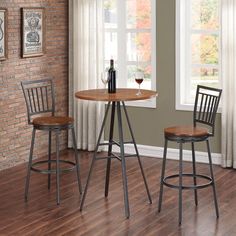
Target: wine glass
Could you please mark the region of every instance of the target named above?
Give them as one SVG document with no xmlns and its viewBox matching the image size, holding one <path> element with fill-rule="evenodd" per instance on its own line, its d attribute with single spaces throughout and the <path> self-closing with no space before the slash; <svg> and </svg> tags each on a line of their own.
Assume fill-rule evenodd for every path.
<svg viewBox="0 0 236 236">
<path fill-rule="evenodd" d="M 139 71 L 135 73 L 135 80 L 138 84 L 139 85 L 139 89 L 137 93 L 135 94 L 138 96 L 142 94 L 140 90 L 140 86 L 143 81 L 144 75 L 144 73 L 140 71 Z"/>
<path fill-rule="evenodd" d="M 106 93 L 106 86 L 109 81 L 109 77 L 108 73 L 104 72 L 102 72 L 101 75 L 101 79 L 103 83 L 105 88 L 105 92 L 103 93 Z"/>
</svg>

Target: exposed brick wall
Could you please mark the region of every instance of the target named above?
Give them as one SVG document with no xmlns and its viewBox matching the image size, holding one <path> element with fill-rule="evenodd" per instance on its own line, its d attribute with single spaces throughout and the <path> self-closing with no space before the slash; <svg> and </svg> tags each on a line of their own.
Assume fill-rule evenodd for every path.
<svg viewBox="0 0 236 236">
<path fill-rule="evenodd" d="M 32 127 L 27 124 L 25 103 L 20 85 L 20 82 L 24 80 L 41 79 L 47 77 L 52 77 L 54 81 L 56 93 L 56 114 L 67 115 L 68 91 L 68 0 L 0 0 L 0 7 L 8 8 L 8 60 L 0 62 L 0 169 L 15 165 L 28 159 L 29 150 L 31 138 Z M 41 57 L 29 58 L 25 59 L 21 58 L 21 7 L 45 7 L 46 19 L 46 54 Z M 37 131 L 34 156 L 38 157 L 47 154 L 47 132 Z M 67 138 L 63 132 L 60 144 L 61 149 L 66 148 Z"/>
</svg>

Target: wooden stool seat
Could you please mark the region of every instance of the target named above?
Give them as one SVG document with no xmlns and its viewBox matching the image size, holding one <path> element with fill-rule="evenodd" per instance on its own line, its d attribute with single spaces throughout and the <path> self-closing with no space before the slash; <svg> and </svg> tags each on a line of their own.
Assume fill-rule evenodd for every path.
<svg viewBox="0 0 236 236">
<path fill-rule="evenodd" d="M 169 127 L 164 129 L 164 133 L 166 137 L 176 137 L 183 138 L 184 140 L 185 136 L 187 138 L 194 138 L 205 137 L 209 136 L 209 132 L 207 128 L 200 127 L 188 126 L 175 126 L 173 127 Z"/>
<path fill-rule="evenodd" d="M 61 126 L 72 125 L 74 121 L 74 119 L 70 117 L 53 116 L 49 116 L 51 117 L 40 117 L 34 118 L 32 122 L 34 126 L 35 125 L 38 126 L 38 125 L 43 126 Z"/>
</svg>

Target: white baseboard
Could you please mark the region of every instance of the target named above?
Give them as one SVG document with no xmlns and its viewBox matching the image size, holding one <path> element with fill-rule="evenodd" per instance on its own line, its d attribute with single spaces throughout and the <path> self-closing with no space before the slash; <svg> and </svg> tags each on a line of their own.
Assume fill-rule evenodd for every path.
<svg viewBox="0 0 236 236">
<path fill-rule="evenodd" d="M 153 157 L 158 158 L 162 158 L 164 148 L 162 147 L 150 146 L 137 144 L 139 152 L 141 156 Z M 208 159 L 208 155 L 207 152 L 202 152 L 196 151 L 195 154 L 196 158 L 196 162 L 203 163 L 209 163 Z M 168 148 L 167 155 L 167 159 L 175 160 L 179 160 L 179 151 L 178 149 Z M 219 153 L 212 153 L 212 163 L 218 165 L 222 164 L 221 163 L 221 154 Z M 183 150 L 183 160 L 186 161 L 192 161 L 192 152 L 189 150 Z M 130 154 L 135 154 L 135 150 L 133 145 L 131 144 L 126 144 L 125 147 L 125 153 Z M 120 151 L 119 147 L 115 145 L 113 145 L 113 151 L 119 153 Z M 107 147 L 106 145 L 106 149 L 107 151 Z"/>
</svg>

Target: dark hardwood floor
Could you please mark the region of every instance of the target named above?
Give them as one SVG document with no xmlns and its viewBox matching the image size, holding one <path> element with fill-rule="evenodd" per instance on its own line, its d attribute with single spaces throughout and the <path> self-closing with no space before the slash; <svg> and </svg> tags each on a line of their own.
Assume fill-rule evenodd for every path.
<svg viewBox="0 0 236 236">
<path fill-rule="evenodd" d="M 218 166 L 214 167 L 220 211 L 220 218 L 216 220 L 212 192 L 211 188 L 199 190 L 199 206 L 195 208 L 193 191 L 185 191 L 183 195 L 183 222 L 181 227 L 178 226 L 178 191 L 165 187 L 162 213 L 157 214 L 157 203 L 159 191 L 159 181 L 161 166 L 161 159 L 149 158 L 144 157 L 142 160 L 154 203 L 149 205 L 136 158 L 127 159 L 128 182 L 131 217 L 127 220 L 124 215 L 123 193 L 121 177 L 121 163 L 113 159 L 111 173 L 110 190 L 108 198 L 104 198 L 105 161 L 97 161 L 95 167 L 83 212 L 79 211 L 80 198 L 76 179 L 75 172 L 62 175 L 61 180 L 61 206 L 56 206 L 55 181 L 55 175 L 52 179 L 52 188 L 48 192 L 47 185 L 47 176 L 32 172 L 28 204 L 24 203 L 23 197 L 26 168 L 26 163 L 0 172 L 0 235 L 91 235 L 100 235 L 104 236 L 117 235 L 155 235 L 160 236 L 173 235 L 225 235 L 236 235 L 236 171 L 228 169 L 223 169 Z M 92 154 L 84 151 L 81 155 L 81 174 L 83 186 L 86 180 Z M 175 173 L 178 169 L 178 161 L 167 161 L 167 173 Z M 198 163 L 197 170 L 203 174 L 208 174 L 208 165 Z M 63 158 L 73 159 L 73 152 L 69 150 L 62 152 Z M 191 172 L 191 163 L 185 163 L 184 170 Z"/>
</svg>

